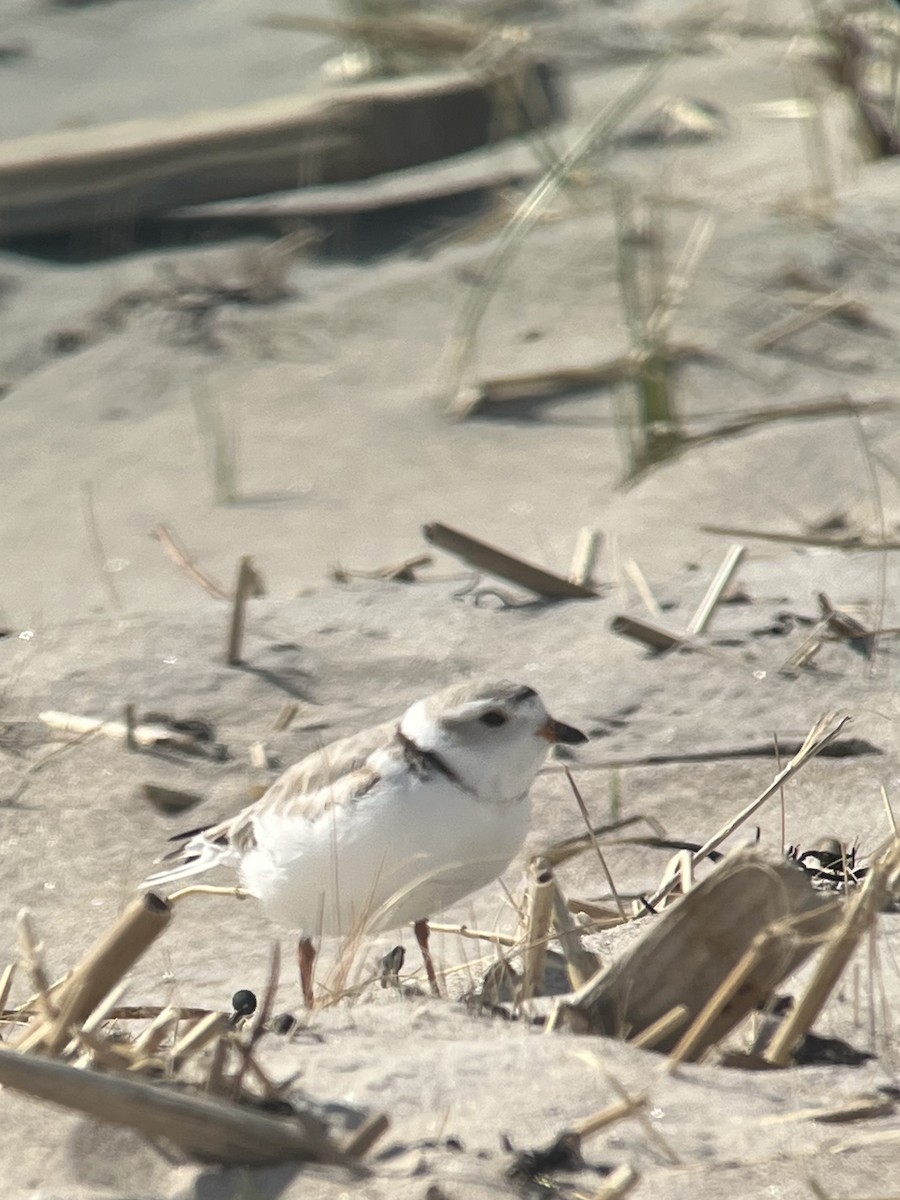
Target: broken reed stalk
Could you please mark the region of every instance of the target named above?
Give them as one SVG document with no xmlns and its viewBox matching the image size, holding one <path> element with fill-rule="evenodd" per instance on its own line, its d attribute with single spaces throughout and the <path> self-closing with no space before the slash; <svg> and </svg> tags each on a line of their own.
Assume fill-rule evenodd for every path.
<svg viewBox="0 0 900 1200">
<path fill-rule="evenodd" d="M 230 666 L 239 666 L 242 661 L 242 647 L 245 624 L 245 613 L 247 601 L 254 592 L 256 576 L 251 556 L 242 556 L 239 562 L 229 627 L 226 662 Z"/>
<path fill-rule="evenodd" d="M 349 1137 L 343 1147 L 343 1154 L 350 1159 L 356 1159 L 362 1157 L 380 1139 L 390 1126 L 389 1118 L 383 1114 L 374 1114 L 365 1120 Z"/>
<path fill-rule="evenodd" d="M 177 1069 L 188 1058 L 197 1053 L 210 1042 L 227 1031 L 229 1027 L 229 1014 L 213 1012 L 202 1018 L 175 1043 L 171 1050 L 170 1057 Z"/>
<path fill-rule="evenodd" d="M 593 588 L 593 574 L 600 543 L 600 535 L 597 530 L 585 526 L 578 533 L 569 573 L 570 581 L 581 586 Z"/>
<path fill-rule="evenodd" d="M 660 1041 L 664 1040 L 687 1020 L 690 1014 L 687 1005 L 681 1004 L 675 1006 L 667 1013 L 641 1031 L 638 1035 L 630 1039 L 630 1044 L 637 1048 L 646 1049 L 653 1049 Z"/>
<path fill-rule="evenodd" d="M 684 637 L 643 619 L 625 615 L 618 615 L 610 621 L 610 628 L 612 632 L 638 641 L 654 650 L 665 652 L 675 648 L 683 643 Z"/>
<path fill-rule="evenodd" d="M 724 560 L 712 581 L 702 601 L 687 628 L 687 636 L 691 637 L 703 634 L 724 592 L 732 580 L 746 552 L 746 548 L 740 544 L 734 544 L 728 550 Z"/>
<path fill-rule="evenodd" d="M 571 581 L 517 557 L 451 526 L 438 522 L 433 522 L 423 526 L 422 532 L 427 541 L 466 561 L 477 568 L 525 588 L 541 596 L 551 599 L 597 598 L 594 589 Z"/>
<path fill-rule="evenodd" d="M 766 1060 L 778 1066 L 786 1066 L 798 1041 L 809 1029 L 824 1006 L 864 935 L 874 924 L 877 915 L 891 896 L 894 876 L 900 866 L 900 839 L 894 839 L 888 849 L 871 868 L 859 892 L 848 902 L 845 914 L 826 944 L 804 993 L 780 1026 L 765 1053 Z"/>
<path fill-rule="evenodd" d="M 643 1092 L 635 1096 L 627 1096 L 588 1117 L 574 1123 L 570 1128 L 568 1132 L 575 1134 L 581 1140 L 585 1139 L 621 1120 L 634 1116 L 646 1106 L 649 1096 L 649 1092 Z"/>
<path fill-rule="evenodd" d="M 579 988 L 598 971 L 601 965 L 598 956 L 583 946 L 580 932 L 558 883 L 554 878 L 553 889 L 553 929 L 566 961 L 568 976 L 573 989 Z"/>
<path fill-rule="evenodd" d="M 628 1164 L 622 1164 L 608 1175 L 601 1186 L 593 1195 L 591 1200 L 620 1200 L 635 1188 L 641 1179 L 640 1174 Z"/>
<path fill-rule="evenodd" d="M 80 1026 L 167 927 L 172 915 L 170 904 L 153 893 L 146 893 L 133 899 L 116 925 L 101 937 L 67 979 L 55 989 L 50 998 L 57 1015 L 38 1024 L 19 1043 L 21 1049 L 31 1049 L 41 1045 L 50 1054 L 58 1053 L 70 1038 L 72 1027 Z"/>
<path fill-rule="evenodd" d="M 554 879 L 552 867 L 546 859 L 538 857 L 531 860 L 529 867 L 530 880 L 528 894 L 526 923 L 524 937 L 524 972 L 520 996 L 522 1001 L 530 1000 L 542 991 L 544 971 L 553 905 Z"/>
<path fill-rule="evenodd" d="M 181 1012 L 177 1006 L 169 1006 L 158 1013 L 136 1039 L 132 1048 L 136 1060 L 147 1059 L 153 1056 L 168 1034 L 171 1027 L 177 1023 L 181 1016 Z"/>
<path fill-rule="evenodd" d="M 832 711 L 820 717 L 797 752 L 764 791 L 710 838 L 693 854 L 693 863 L 695 867 L 721 845 L 730 835 L 750 818 L 755 812 L 811 759 L 821 752 L 827 745 L 834 741 L 851 718 L 847 716 L 839 717 Z M 672 891 L 678 882 L 676 877 L 660 887 L 646 901 L 647 907 L 652 910 Z"/>
<path fill-rule="evenodd" d="M 567 778 L 586 826 L 591 843 L 597 855 L 615 903 L 623 922 L 628 920 L 623 903 L 619 895 L 589 817 L 586 805 L 569 768 L 564 765 L 563 770 Z"/>
</svg>

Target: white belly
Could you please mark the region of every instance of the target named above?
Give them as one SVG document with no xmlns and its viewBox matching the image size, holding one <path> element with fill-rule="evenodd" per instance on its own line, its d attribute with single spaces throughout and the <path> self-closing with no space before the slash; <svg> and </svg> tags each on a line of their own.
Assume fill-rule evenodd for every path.
<svg viewBox="0 0 900 1200">
<path fill-rule="evenodd" d="M 242 883 L 260 899 L 270 918 L 307 934 L 344 935 L 361 928 L 374 932 L 438 914 L 446 908 L 498 878 L 520 848 L 529 827 L 530 799 L 499 805 L 477 800 L 440 776 L 424 781 L 409 776 L 376 785 L 369 794 L 312 820 L 296 815 L 261 814 L 257 821 L 257 847 L 246 854 L 241 865 Z"/>
</svg>

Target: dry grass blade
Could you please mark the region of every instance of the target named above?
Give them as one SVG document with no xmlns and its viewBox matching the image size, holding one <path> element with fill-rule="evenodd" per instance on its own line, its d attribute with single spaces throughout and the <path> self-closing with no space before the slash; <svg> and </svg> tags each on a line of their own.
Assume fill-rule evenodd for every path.
<svg viewBox="0 0 900 1200">
<path fill-rule="evenodd" d="M 893 839 L 889 848 L 872 866 L 859 892 L 849 901 L 843 918 L 827 942 L 805 991 L 781 1025 L 766 1052 L 767 1061 L 785 1067 L 797 1042 L 809 1029 L 828 999 L 864 935 L 873 925 L 877 915 L 891 896 L 896 873 L 900 870 L 900 839 Z"/>
<path fill-rule="evenodd" d="M 92 485 L 88 482 L 84 482 L 81 489 L 83 517 L 94 563 L 103 586 L 107 593 L 111 608 L 116 611 L 121 612 L 123 605 L 109 567 L 109 559 L 103 544 L 96 517 Z"/>
<path fill-rule="evenodd" d="M 264 1034 L 273 1011 L 280 976 L 281 954 L 280 943 L 274 942 L 272 946 L 268 978 L 262 1004 L 256 1014 L 249 1040 L 238 1047 L 243 1055 L 243 1060 L 234 1080 L 231 1097 L 236 1100 L 240 1097 L 243 1080 L 255 1047 Z"/>
<path fill-rule="evenodd" d="M 458 416 L 456 401 L 473 356 L 477 330 L 500 280 L 514 253 L 528 231 L 538 220 L 546 205 L 564 184 L 570 173 L 587 154 L 609 145 L 616 129 L 650 91 L 660 75 L 667 60 L 661 59 L 649 65 L 623 93 L 590 122 L 571 147 L 538 182 L 521 204 L 503 232 L 483 269 L 479 285 L 472 290 L 462 310 L 449 344 L 443 372 L 445 382 L 441 389 L 446 413 Z"/>
<path fill-rule="evenodd" d="M 584 820 L 592 845 L 601 865 L 605 877 L 623 922 L 628 919 L 623 903 L 618 893 L 598 840 L 593 830 L 585 802 L 569 768 L 565 766 L 563 769 Z"/>
<path fill-rule="evenodd" d="M 850 718 L 827 712 L 816 722 L 799 750 L 776 776 L 772 783 L 753 801 L 731 819 L 696 851 L 693 857 L 694 866 L 703 861 L 743 824 L 774 794 L 810 760 L 818 754 L 830 743 L 835 740 Z M 656 891 L 646 902 L 652 908 L 659 904 L 676 885 L 677 880 L 672 880 Z"/>
</svg>

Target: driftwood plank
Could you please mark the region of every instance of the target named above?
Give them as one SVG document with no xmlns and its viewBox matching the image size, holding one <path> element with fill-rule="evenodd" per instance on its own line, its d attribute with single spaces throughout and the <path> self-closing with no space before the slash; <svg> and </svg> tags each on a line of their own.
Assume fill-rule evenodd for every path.
<svg viewBox="0 0 900 1200">
<path fill-rule="evenodd" d="M 0 1047 L 0 1084 L 114 1125 L 128 1127 L 151 1139 L 164 1138 L 198 1159 L 228 1165 L 270 1165 L 292 1161 L 345 1162 L 345 1156 L 324 1132 L 318 1119 L 300 1113 L 291 1118 L 271 1117 L 216 1100 L 177 1093 L 164 1086 L 135 1079 L 105 1075 Z"/>
<path fill-rule="evenodd" d="M 256 104 L 170 119 L 140 120 L 82 130 L 65 131 L 0 142 L 0 236 L 7 238 L 110 221 L 161 215 L 180 206 L 296 188 L 298 180 L 319 185 L 366 178 L 466 152 L 550 122 L 562 113 L 554 70 L 540 62 L 515 62 L 501 68 L 488 80 L 462 70 L 382 81 L 316 95 L 289 96 Z"/>
</svg>

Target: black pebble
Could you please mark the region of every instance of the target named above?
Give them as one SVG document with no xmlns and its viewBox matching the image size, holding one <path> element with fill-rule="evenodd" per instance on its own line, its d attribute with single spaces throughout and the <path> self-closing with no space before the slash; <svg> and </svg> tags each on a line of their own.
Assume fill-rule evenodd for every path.
<svg viewBox="0 0 900 1200">
<path fill-rule="evenodd" d="M 252 1015 L 256 1011 L 257 1005 L 257 999 L 254 993 L 247 989 L 240 989 L 233 994 L 231 1002 L 235 1015 L 240 1017 Z"/>
</svg>

